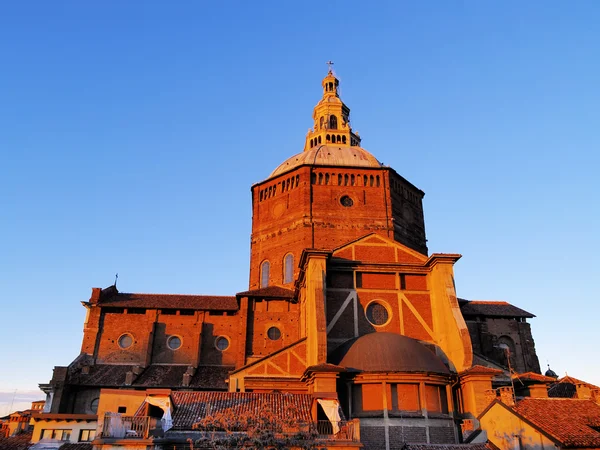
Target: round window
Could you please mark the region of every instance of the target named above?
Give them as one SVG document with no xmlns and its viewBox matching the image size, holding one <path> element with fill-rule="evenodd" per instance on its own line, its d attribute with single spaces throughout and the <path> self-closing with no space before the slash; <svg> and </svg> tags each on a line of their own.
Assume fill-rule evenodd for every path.
<svg viewBox="0 0 600 450">
<path fill-rule="evenodd" d="M 90 404 L 90 409 L 94 415 L 95 413 L 96 415 L 97 411 L 99 402 L 99 398 L 96 398 L 92 400 Z"/>
<path fill-rule="evenodd" d="M 276 327 L 270 327 L 267 332 L 267 335 L 269 339 L 274 341 L 278 340 L 281 336 L 281 334 L 280 330 Z"/>
<path fill-rule="evenodd" d="M 372 302 L 367 306 L 366 315 L 369 322 L 373 325 L 379 326 L 383 325 L 387 323 L 389 319 L 389 314 L 387 308 L 382 304 L 378 302 Z"/>
<path fill-rule="evenodd" d="M 229 346 L 229 341 L 226 337 L 222 336 L 220 336 L 216 338 L 215 343 L 216 348 L 221 351 L 225 351 Z"/>
<path fill-rule="evenodd" d="M 118 338 L 118 345 L 123 349 L 125 349 L 131 347 L 133 343 L 133 337 L 129 334 L 124 334 Z"/>
<path fill-rule="evenodd" d="M 341 205 L 345 207 L 349 207 L 353 206 L 353 200 L 349 196 L 345 195 L 341 197 L 340 200 Z"/>
<path fill-rule="evenodd" d="M 167 341 L 167 344 L 170 350 L 176 350 L 180 348 L 182 343 L 181 338 L 177 336 L 170 336 Z"/>
</svg>

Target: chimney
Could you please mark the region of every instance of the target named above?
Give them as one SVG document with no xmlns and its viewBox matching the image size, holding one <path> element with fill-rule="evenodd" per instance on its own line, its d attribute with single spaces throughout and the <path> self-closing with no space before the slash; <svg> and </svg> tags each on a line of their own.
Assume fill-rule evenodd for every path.
<svg viewBox="0 0 600 450">
<path fill-rule="evenodd" d="M 588 385 L 587 385 L 583 383 L 580 383 L 576 384 L 576 390 L 577 398 L 582 399 L 591 399 L 591 391 Z"/>
<path fill-rule="evenodd" d="M 182 385 L 185 387 L 189 387 L 190 385 L 191 380 L 194 375 L 196 371 L 196 368 L 192 366 L 188 366 L 187 370 L 186 371 L 183 376 Z"/>
<path fill-rule="evenodd" d="M 102 289 L 100 288 L 92 288 L 92 293 L 90 299 L 90 303 L 95 304 L 96 302 L 97 304 L 100 299 Z"/>
<path fill-rule="evenodd" d="M 497 393 L 496 389 L 487 389 L 486 391 L 485 389 L 485 394 L 486 404 L 488 404 L 488 405 L 494 401 L 497 397 Z"/>
<path fill-rule="evenodd" d="M 600 389 L 591 389 L 590 391 L 591 395 L 591 399 L 597 404 L 600 405 Z"/>
<path fill-rule="evenodd" d="M 515 404 L 515 400 L 513 388 L 508 386 L 504 386 L 506 387 L 501 387 L 499 388 L 500 398 L 501 402 L 508 406 L 514 406 Z"/>
<path fill-rule="evenodd" d="M 463 440 L 466 440 L 468 437 L 470 435 L 478 428 L 478 424 L 476 427 L 476 422 L 478 422 L 474 419 L 463 419 L 462 423 L 461 424 L 461 428 Z"/>
<path fill-rule="evenodd" d="M 548 398 L 548 389 L 546 384 L 533 384 L 529 386 L 529 393 L 530 397 L 535 398 Z"/>
</svg>

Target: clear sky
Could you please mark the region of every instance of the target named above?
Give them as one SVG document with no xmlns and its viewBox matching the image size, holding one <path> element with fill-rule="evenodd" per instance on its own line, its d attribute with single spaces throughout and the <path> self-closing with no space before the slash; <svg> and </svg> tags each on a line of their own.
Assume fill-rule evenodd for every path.
<svg viewBox="0 0 600 450">
<path fill-rule="evenodd" d="M 67 365 L 79 353 L 85 309 L 78 302 L 88 300 L 92 287 L 108 287 L 118 271 L 121 292 L 232 294 L 247 289 L 251 214 L 250 185 L 263 179 L 283 160 L 301 151 L 329 58 L 333 60 L 354 129 L 359 131 L 365 148 L 426 192 L 425 217 L 430 251 L 463 254 L 455 268 L 458 296 L 469 299 L 506 300 L 537 315 L 531 322 L 541 365 L 600 385 L 598 263 L 600 218 L 599 197 L 600 2 L 519 1 L 485 2 L 475 0 L 428 2 L 276 1 L 205 2 L 101 1 L 4 2 L 0 7 L 0 283 L 0 414 L 6 412 L 16 389 L 15 405 L 25 396 L 39 398 L 37 383 L 50 381 L 53 365 Z"/>
</svg>

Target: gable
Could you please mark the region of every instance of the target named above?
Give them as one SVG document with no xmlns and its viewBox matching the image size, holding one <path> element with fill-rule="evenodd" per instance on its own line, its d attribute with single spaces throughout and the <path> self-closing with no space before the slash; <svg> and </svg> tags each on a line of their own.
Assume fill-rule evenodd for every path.
<svg viewBox="0 0 600 450">
<path fill-rule="evenodd" d="M 407 247 L 396 241 L 371 233 L 371 234 L 350 242 L 338 248 L 333 251 L 333 257 L 344 259 L 369 263 L 393 263 L 416 264 L 423 264 L 427 261 L 427 257 L 414 250 Z"/>
</svg>

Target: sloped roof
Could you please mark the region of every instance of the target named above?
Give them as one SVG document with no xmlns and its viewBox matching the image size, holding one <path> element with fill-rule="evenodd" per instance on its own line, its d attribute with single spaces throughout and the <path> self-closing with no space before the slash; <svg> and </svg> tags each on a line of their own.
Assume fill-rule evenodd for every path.
<svg viewBox="0 0 600 450">
<path fill-rule="evenodd" d="M 302 165 L 327 166 L 359 167 L 380 168 L 384 167 L 373 155 L 363 148 L 356 146 L 330 144 L 319 146 L 292 156 L 282 163 L 271 173 L 270 178 L 280 175 Z"/>
<path fill-rule="evenodd" d="M 268 287 L 241 292 L 236 294 L 237 297 L 255 297 L 270 298 L 291 299 L 295 299 L 295 294 L 293 290 L 288 289 L 278 286 L 268 286 Z"/>
<path fill-rule="evenodd" d="M 17 435 L 13 437 L 0 437 L 0 450 L 26 450 L 30 448 L 33 444 L 29 443 L 32 437 L 32 433 L 31 432 L 27 433 L 22 433 Z"/>
<path fill-rule="evenodd" d="M 76 385 L 107 387 L 117 387 L 125 385 L 126 373 L 133 370 L 134 365 L 99 364 L 90 366 L 88 374 L 82 373 L 81 369 L 74 370 L 69 376 L 69 383 Z M 160 364 L 147 366 L 134 380 L 132 386 L 159 387 L 172 388 L 183 387 L 183 376 L 187 369 L 188 365 Z M 227 389 L 226 379 L 230 371 L 234 370 L 232 366 L 199 366 L 190 381 L 190 387 L 205 389 Z"/>
<path fill-rule="evenodd" d="M 460 299 L 460 308 L 463 316 L 478 316 L 501 317 L 517 317 L 532 318 L 536 316 L 507 302 L 503 301 L 490 301 L 476 300 L 472 301 Z"/>
<path fill-rule="evenodd" d="M 424 444 L 406 443 L 403 448 L 405 450 L 497 450 L 496 446 L 490 443 L 482 443 L 460 444 Z"/>
<path fill-rule="evenodd" d="M 525 372 L 527 373 L 516 374 L 512 374 L 512 378 L 517 380 L 539 382 L 548 384 L 550 383 L 554 383 L 556 380 L 553 378 L 533 372 Z"/>
<path fill-rule="evenodd" d="M 66 443 L 61 446 L 60 446 L 59 450 L 92 450 L 94 446 L 90 443 Z"/>
<path fill-rule="evenodd" d="M 165 387 L 170 387 L 179 386 L 182 384 L 183 376 L 187 370 L 187 366 L 183 365 L 150 365 L 137 377 L 133 383 L 133 386 Z"/>
<path fill-rule="evenodd" d="M 600 447 L 600 432 L 591 427 L 600 427 L 600 406 L 591 400 L 546 398 L 524 398 L 511 408 L 546 434 L 558 441 L 564 447 Z"/>
<path fill-rule="evenodd" d="M 467 369 L 460 373 L 460 375 L 473 374 L 487 374 L 496 375 L 504 373 L 503 370 L 489 367 L 480 365 L 473 365 L 473 366 Z"/>
<path fill-rule="evenodd" d="M 70 384 L 105 387 L 122 386 L 125 382 L 126 373 L 132 370 L 136 366 L 132 365 L 100 364 L 89 366 L 89 373 L 83 373 L 80 368 L 69 372 L 69 376 L 68 380 Z"/>
<path fill-rule="evenodd" d="M 171 392 L 174 407 L 173 424 L 174 429 L 192 429 L 193 425 L 207 416 L 230 411 L 237 415 L 248 414 L 254 414 L 258 415 L 265 410 L 269 410 L 283 418 L 293 418 L 298 421 L 311 421 L 310 411 L 313 399 L 312 395 L 306 394 L 264 393 L 232 392 Z"/>
<path fill-rule="evenodd" d="M 336 349 L 330 356 L 331 363 L 350 369 L 368 372 L 429 372 L 445 374 L 449 374 L 449 370 L 435 353 L 416 340 L 399 334 L 386 332 L 374 332 L 348 341 Z"/>
<path fill-rule="evenodd" d="M 98 306 L 107 307 L 138 308 L 161 309 L 181 309 L 204 310 L 238 311 L 238 304 L 235 296 L 188 295 L 178 294 L 151 294 L 129 293 L 116 293 L 107 298 L 103 298 L 98 302 Z"/>
<path fill-rule="evenodd" d="M 570 376 L 566 376 L 558 379 L 555 384 L 554 384 L 548 388 L 548 393 L 549 397 L 558 398 L 576 398 L 577 389 L 576 386 L 578 384 L 582 384 L 586 386 L 591 389 L 600 389 L 599 387 L 594 385 L 575 378 Z"/>
</svg>

